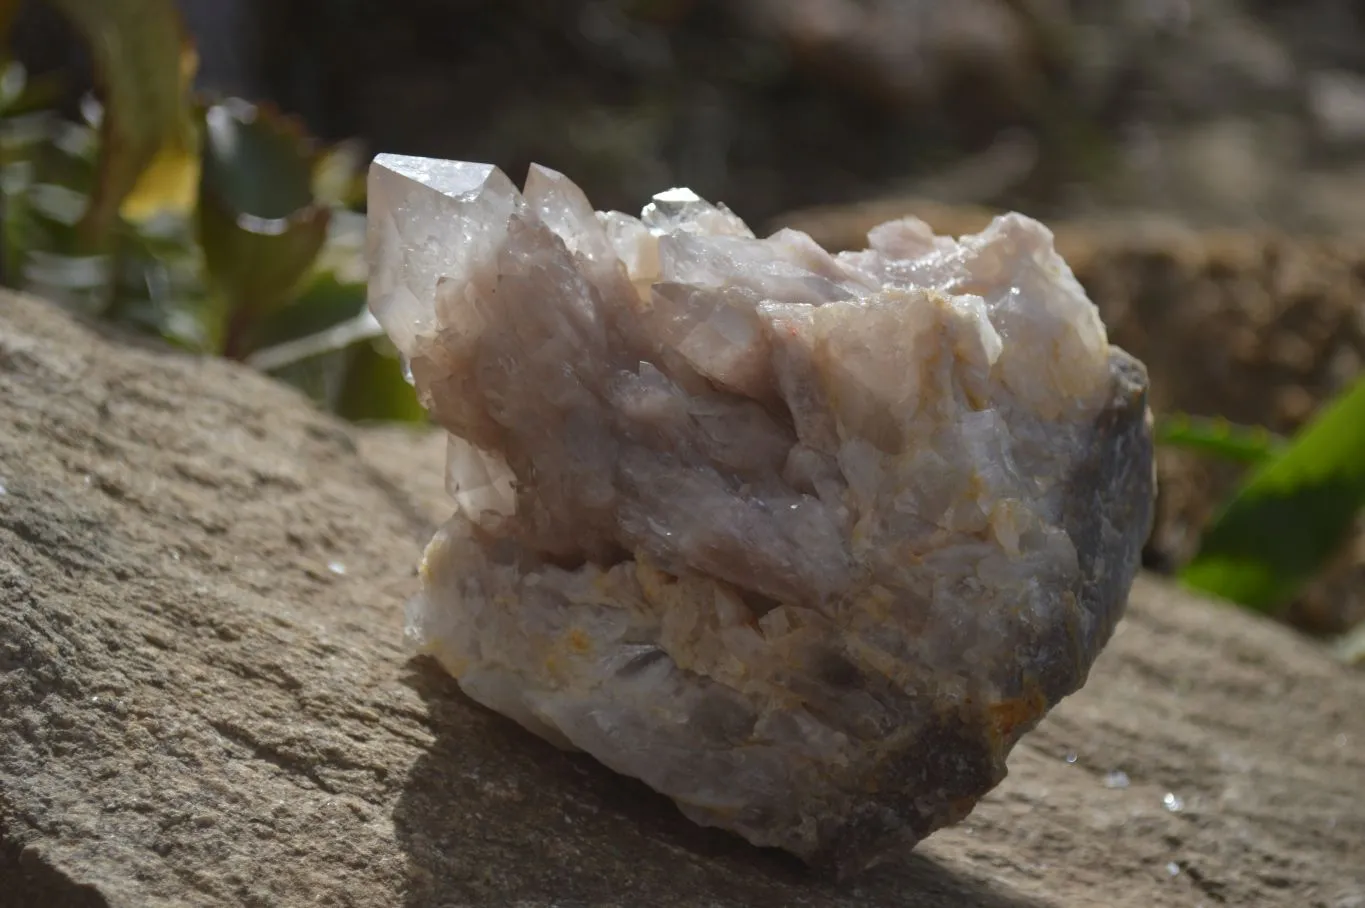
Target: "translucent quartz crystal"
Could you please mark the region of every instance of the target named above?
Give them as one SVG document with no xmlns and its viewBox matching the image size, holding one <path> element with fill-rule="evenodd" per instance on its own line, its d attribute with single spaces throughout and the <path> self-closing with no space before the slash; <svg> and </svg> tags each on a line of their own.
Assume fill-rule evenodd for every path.
<svg viewBox="0 0 1365 908">
<path fill-rule="evenodd" d="M 409 635 L 458 679 L 469 696 L 561 746 L 578 748 L 672 798 L 688 816 L 847 874 L 960 818 L 1003 777 L 1009 749 L 1056 701 L 1078 688 L 1118 620 L 1150 525 L 1154 484 L 1145 370 L 1108 342 L 1097 312 L 1037 221 L 1010 214 L 960 241 L 938 236 L 912 218 L 873 229 L 867 251 L 830 255 L 803 233 L 787 230 L 759 240 L 737 216 L 682 189 L 659 194 L 640 217 L 597 212 L 565 176 L 533 166 L 522 193 L 492 166 L 380 155 L 369 174 L 370 307 L 407 360 L 422 402 L 451 436 L 447 482 L 458 509 L 425 551 L 422 592 L 409 606 Z"/>
</svg>

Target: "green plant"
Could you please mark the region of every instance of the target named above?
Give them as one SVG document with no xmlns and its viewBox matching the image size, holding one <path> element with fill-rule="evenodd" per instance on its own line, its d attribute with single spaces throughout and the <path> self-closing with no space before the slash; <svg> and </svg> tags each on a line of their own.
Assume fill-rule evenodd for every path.
<svg viewBox="0 0 1365 908">
<path fill-rule="evenodd" d="M 1178 571 L 1178 579 L 1189 588 L 1222 598 L 1261 613 L 1275 613 L 1293 600 L 1347 542 L 1365 505 L 1365 377 L 1360 377 L 1288 441 L 1261 429 L 1234 426 L 1222 420 L 1173 415 L 1157 421 L 1157 442 L 1185 448 L 1247 465 L 1248 476 L 1203 532 L 1196 555 Z M 1365 648 L 1365 637 L 1358 633 L 1344 649 L 1357 662 Z"/>
<path fill-rule="evenodd" d="M 1266 444 L 1243 485 L 1204 532 L 1197 554 L 1180 572 L 1181 581 L 1192 588 L 1226 598 L 1256 611 L 1273 612 L 1291 600 L 1322 568 L 1347 539 L 1365 502 L 1365 377 L 1332 401 L 1286 444 Z"/>
<path fill-rule="evenodd" d="M 337 412 L 354 418 L 411 420 L 423 417 L 397 357 L 365 309 L 361 156 L 352 143 L 322 149 L 297 122 L 272 108 L 238 99 L 202 97 L 192 90 L 198 57 L 172 0 L 49 0 L 91 48 L 98 93 L 83 100 L 75 123 L 51 113 L 61 87 L 53 79 L 33 80 L 8 53 L 0 61 L 0 198 L 4 206 L 5 282 L 193 350 L 243 360 L 291 381 Z M 7 37 L 19 0 L 0 0 L 0 40 Z"/>
<path fill-rule="evenodd" d="M 1184 448 L 1246 465 L 1259 465 L 1280 455 L 1286 447 L 1285 440 L 1263 428 L 1238 426 L 1223 419 L 1196 417 L 1184 414 L 1175 414 L 1159 419 L 1156 428 L 1156 440 L 1158 444 Z"/>
</svg>

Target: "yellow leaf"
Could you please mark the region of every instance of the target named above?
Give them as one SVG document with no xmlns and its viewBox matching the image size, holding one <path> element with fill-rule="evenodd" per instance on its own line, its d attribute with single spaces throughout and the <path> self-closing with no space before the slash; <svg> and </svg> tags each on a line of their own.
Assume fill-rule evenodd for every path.
<svg viewBox="0 0 1365 908">
<path fill-rule="evenodd" d="M 161 214 L 167 213 L 187 217 L 195 207 L 202 166 L 199 129 L 187 110 L 177 130 L 163 143 L 120 206 L 120 217 L 134 224 L 144 224 Z M 198 68 L 198 52 L 188 42 L 182 47 L 180 71 L 182 93 L 187 96 Z"/>
<path fill-rule="evenodd" d="M 126 221 L 136 224 L 144 224 L 161 214 L 187 216 L 193 211 L 197 197 L 201 168 L 201 160 L 197 150 L 166 145 L 158 152 L 121 204 L 120 215 Z"/>
</svg>

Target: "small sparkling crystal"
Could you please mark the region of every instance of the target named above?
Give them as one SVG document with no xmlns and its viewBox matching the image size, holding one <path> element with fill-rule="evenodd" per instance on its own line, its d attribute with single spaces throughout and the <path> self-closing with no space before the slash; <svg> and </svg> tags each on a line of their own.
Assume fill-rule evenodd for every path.
<svg viewBox="0 0 1365 908">
<path fill-rule="evenodd" d="M 491 165 L 381 155 L 371 167 L 369 205 L 370 308 L 408 363 L 421 401 L 450 435 L 446 481 L 457 511 L 425 551 L 422 593 L 409 604 L 408 635 L 475 699 L 559 745 L 580 749 L 672 798 L 688 816 L 847 874 L 962 817 L 1004 777 L 1008 751 L 1061 698 L 1079 687 L 1120 616 L 1151 519 L 1154 476 L 1144 368 L 1109 343 L 1095 309 L 1037 221 L 1008 214 L 974 237 L 940 238 L 914 218 L 877 226 L 866 251 L 833 255 L 796 230 L 759 238 L 733 213 L 681 188 L 658 194 L 640 217 L 598 212 L 565 176 L 535 165 L 522 192 Z"/>
</svg>

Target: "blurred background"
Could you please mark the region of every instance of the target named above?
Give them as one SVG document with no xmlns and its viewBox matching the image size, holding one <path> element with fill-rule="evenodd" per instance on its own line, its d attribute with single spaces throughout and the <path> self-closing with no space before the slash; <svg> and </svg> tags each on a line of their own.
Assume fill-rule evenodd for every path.
<svg viewBox="0 0 1365 908">
<path fill-rule="evenodd" d="M 1148 362 L 1161 439 L 1159 516 L 1146 564 L 1318 634 L 1342 635 L 1365 620 L 1365 383 L 1365 4 L 1356 0 L 170 0 L 0 0 L 8 51 L 0 84 L 0 168 L 4 282 L 195 351 L 229 356 L 274 373 L 348 419 L 422 419 L 396 359 L 364 312 L 363 167 L 379 151 L 494 162 L 519 182 L 533 160 L 569 174 L 599 207 L 636 212 L 656 190 L 682 184 L 731 207 L 759 231 L 793 224 L 831 248 L 855 248 L 875 223 L 911 213 L 952 235 L 981 229 L 994 211 L 1016 209 L 1046 221 L 1117 342 Z M 1204 569 L 1231 551 L 1237 564 L 1270 565 L 1267 586 Z M 1264 472 L 1290 472 L 1268 498 Z M 1323 476 L 1338 483 L 1324 506 Z"/>
<path fill-rule="evenodd" d="M 1365 169 L 1365 4 L 1345 0 L 526 0 L 178 0 L 200 56 L 198 86 L 247 99 L 272 101 L 324 139 L 362 138 L 369 149 L 497 162 L 517 179 L 534 160 L 571 174 L 600 206 L 636 210 L 661 186 L 681 184 L 728 203 L 752 222 L 766 223 L 796 208 L 903 194 L 1021 209 L 1048 219 L 1123 208 L 1172 212 L 1203 226 L 1266 222 L 1298 230 L 1332 231 L 1362 227 Z M 26 1 L 13 46 L 39 70 L 69 67 L 86 53 L 55 7 Z"/>
<path fill-rule="evenodd" d="M 902 193 L 1014 208 L 1051 218 L 1123 207 L 1174 212 L 1198 224 L 1265 222 L 1301 230 L 1332 231 L 1365 225 L 1365 5 L 1353 0 L 591 0 L 477 2 L 328 0 L 184 0 L 191 28 L 200 35 L 205 85 L 276 101 L 326 137 L 362 136 L 376 149 L 497 162 L 517 177 L 533 159 L 572 174 L 601 206 L 633 210 L 662 185 L 685 184 L 763 224 L 795 208 Z"/>
</svg>

